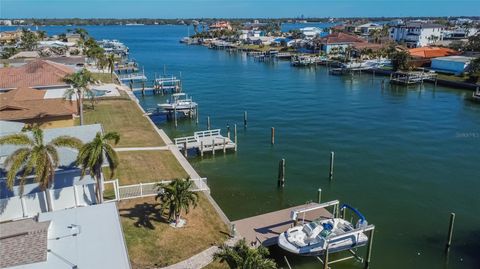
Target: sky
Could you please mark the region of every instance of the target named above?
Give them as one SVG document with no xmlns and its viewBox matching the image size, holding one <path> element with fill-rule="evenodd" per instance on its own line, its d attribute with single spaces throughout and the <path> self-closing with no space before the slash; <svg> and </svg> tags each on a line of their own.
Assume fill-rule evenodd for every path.
<svg viewBox="0 0 480 269">
<path fill-rule="evenodd" d="M 136 18 L 263 18 L 296 17 L 303 15 L 307 17 L 394 17 L 421 16 L 480 16 L 480 0 L 0 0 L 0 18 Z"/>
</svg>

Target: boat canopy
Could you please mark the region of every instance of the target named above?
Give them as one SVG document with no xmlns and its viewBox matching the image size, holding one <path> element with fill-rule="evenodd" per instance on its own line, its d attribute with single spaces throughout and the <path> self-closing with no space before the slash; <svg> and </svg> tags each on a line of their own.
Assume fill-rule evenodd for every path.
<svg viewBox="0 0 480 269">
<path fill-rule="evenodd" d="M 174 97 L 178 97 L 187 95 L 184 93 L 175 93 L 171 95 Z"/>
<path fill-rule="evenodd" d="M 354 208 L 347 204 L 343 204 L 341 207 L 342 210 L 346 208 L 350 209 L 351 210 L 359 217 L 360 221 L 361 224 L 362 222 L 362 224 L 366 222 L 366 219 L 362 213 L 360 212 L 355 208 Z"/>
</svg>

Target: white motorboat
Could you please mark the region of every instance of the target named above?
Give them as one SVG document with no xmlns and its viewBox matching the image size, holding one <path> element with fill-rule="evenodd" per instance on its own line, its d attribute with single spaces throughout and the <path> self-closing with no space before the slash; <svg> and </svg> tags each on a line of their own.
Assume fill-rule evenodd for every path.
<svg viewBox="0 0 480 269">
<path fill-rule="evenodd" d="M 320 219 L 291 228 L 279 236 L 278 240 L 278 244 L 282 249 L 295 254 L 306 256 L 315 256 L 323 254 L 328 247 L 329 253 L 333 253 L 342 251 L 365 245 L 368 241 L 368 236 L 361 230 L 368 225 L 367 222 L 361 213 L 347 205 L 343 205 L 342 209 L 347 207 L 357 214 L 360 218 L 356 226 L 341 218 Z"/>
<path fill-rule="evenodd" d="M 197 107 L 197 103 L 193 102 L 191 98 L 187 98 L 189 97 L 184 93 L 174 93 L 176 94 L 172 94 L 171 98 L 166 102 L 168 103 L 159 104 L 157 105 L 161 108 L 166 111 L 170 112 L 175 110 L 179 112 L 182 111 L 188 112 L 195 109 Z"/>
</svg>

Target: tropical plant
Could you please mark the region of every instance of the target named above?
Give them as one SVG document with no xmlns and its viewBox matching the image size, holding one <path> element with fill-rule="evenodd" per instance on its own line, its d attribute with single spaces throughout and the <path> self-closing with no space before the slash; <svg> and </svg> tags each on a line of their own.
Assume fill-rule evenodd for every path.
<svg viewBox="0 0 480 269">
<path fill-rule="evenodd" d="M 17 48 L 13 47 L 8 47 L 4 48 L 1 54 L 1 58 L 3 59 L 7 59 L 18 53 L 19 50 Z"/>
<path fill-rule="evenodd" d="M 478 57 L 476 58 L 470 62 L 470 64 L 468 68 L 469 74 L 469 82 L 476 83 L 477 83 L 479 79 L 480 65 L 480 57 Z"/>
<path fill-rule="evenodd" d="M 177 179 L 172 181 L 168 184 L 157 184 L 157 189 L 158 193 L 156 199 L 160 200 L 161 206 L 160 211 L 163 213 L 168 208 L 168 220 L 170 221 L 174 220 L 176 225 L 178 226 L 182 211 L 185 211 L 185 214 L 188 214 L 191 206 L 196 207 L 198 202 L 198 194 L 190 190 L 193 183 L 190 179 Z"/>
<path fill-rule="evenodd" d="M 411 57 L 408 51 L 399 51 L 392 53 L 390 57 L 393 67 L 393 68 L 395 71 L 400 70 L 408 70 L 410 67 L 410 59 Z"/>
<path fill-rule="evenodd" d="M 220 246 L 220 250 L 214 254 L 214 260 L 220 261 L 220 263 L 226 262 L 231 269 L 273 269 L 278 268 L 276 264 L 273 259 L 268 259 L 269 252 L 267 248 L 261 246 L 257 248 L 250 248 L 246 243 L 244 238 L 236 243 L 233 247 L 225 245 Z"/>
<path fill-rule="evenodd" d="M 107 56 L 108 68 L 110 72 L 111 77 L 113 77 L 113 74 L 115 70 L 115 66 L 116 58 L 114 54 L 111 54 Z"/>
<path fill-rule="evenodd" d="M 22 33 L 20 41 L 20 44 L 21 48 L 25 49 L 30 51 L 35 49 L 37 46 L 38 39 L 37 35 L 33 32 L 27 29 L 22 29 Z"/>
<path fill-rule="evenodd" d="M 5 162 L 7 169 L 7 175 L 6 182 L 9 189 L 13 189 L 17 174 L 19 174 L 19 189 L 20 195 L 23 195 L 24 185 L 28 176 L 34 173 L 34 179 L 39 185 L 42 191 L 50 187 L 54 178 L 55 171 L 59 165 L 59 158 L 57 150 L 58 147 L 65 147 L 75 149 L 79 149 L 83 143 L 79 139 L 68 136 L 60 136 L 55 138 L 48 143 L 45 144 L 43 132 L 38 126 L 34 126 L 31 130 L 31 137 L 25 133 L 21 133 L 9 135 L 0 138 L 0 145 L 12 145 L 20 147 L 7 157 Z M 51 203 L 47 200 L 49 210 L 51 210 Z"/>
<path fill-rule="evenodd" d="M 102 179 L 102 166 L 104 163 L 105 157 L 110 169 L 110 178 L 114 175 L 115 171 L 118 166 L 118 157 L 110 142 L 111 140 L 116 146 L 120 139 L 120 135 L 115 132 L 109 132 L 104 135 L 98 132 L 92 141 L 83 145 L 80 149 L 77 158 L 77 163 L 81 168 L 82 174 L 82 178 L 88 171 L 91 177 L 95 178 L 96 186 L 96 195 L 97 199 L 101 204 L 103 201 L 103 197 L 101 189 L 103 184 Z"/>
<path fill-rule="evenodd" d="M 89 33 L 85 29 L 81 28 L 75 28 L 73 32 L 80 35 L 81 40 L 85 40 L 89 37 Z"/>
<path fill-rule="evenodd" d="M 87 69 L 82 69 L 81 71 L 67 76 L 63 79 L 66 83 L 71 84 L 72 88 L 67 89 L 65 92 L 65 97 L 71 101 L 74 95 L 76 95 L 77 108 L 79 112 L 80 116 L 80 125 L 83 125 L 84 121 L 83 116 L 83 99 L 86 94 L 90 93 L 90 96 L 94 96 L 89 87 L 89 84 L 94 81 L 92 75 Z"/>
</svg>

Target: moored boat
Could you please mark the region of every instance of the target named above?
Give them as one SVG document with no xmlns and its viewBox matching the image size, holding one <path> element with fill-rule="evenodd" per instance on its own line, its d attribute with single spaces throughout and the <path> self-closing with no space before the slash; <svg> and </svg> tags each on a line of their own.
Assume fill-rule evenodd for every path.
<svg viewBox="0 0 480 269">
<path fill-rule="evenodd" d="M 174 93 L 176 94 L 172 94 L 172 97 L 166 102 L 168 103 L 158 104 L 158 108 L 159 107 L 166 111 L 174 111 L 182 112 L 180 111 L 188 112 L 193 110 L 197 107 L 197 103 L 193 102 L 191 98 L 187 98 L 189 97 L 184 93 Z"/>
<path fill-rule="evenodd" d="M 343 205 L 341 209 L 349 208 L 360 218 L 355 226 L 349 222 L 341 218 L 318 219 L 311 222 L 296 226 L 281 234 L 278 239 L 278 245 L 283 249 L 292 253 L 304 256 L 315 256 L 323 254 L 328 247 L 329 253 L 333 253 L 351 249 L 357 247 L 363 246 L 368 242 L 368 238 L 362 228 L 369 226 L 364 216 L 357 210 L 347 205 Z"/>
</svg>

